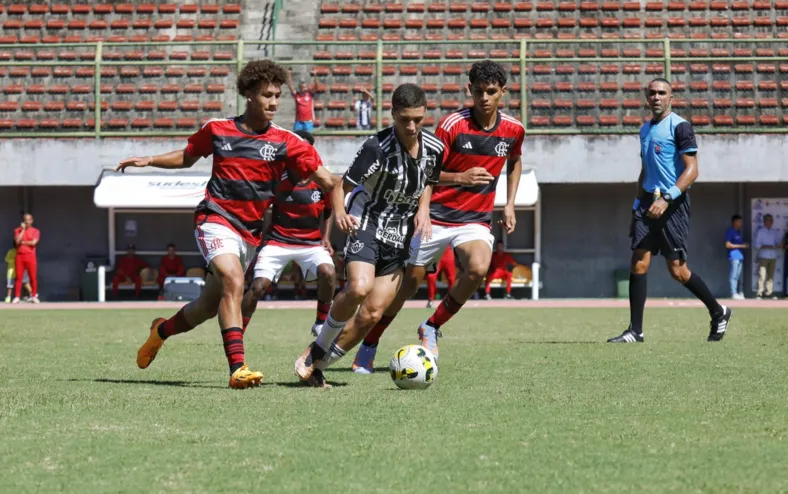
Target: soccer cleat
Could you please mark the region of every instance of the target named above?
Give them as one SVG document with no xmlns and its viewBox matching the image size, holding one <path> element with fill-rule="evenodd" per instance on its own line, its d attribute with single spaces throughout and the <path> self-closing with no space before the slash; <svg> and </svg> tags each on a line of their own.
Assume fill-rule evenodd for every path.
<svg viewBox="0 0 788 494">
<path fill-rule="evenodd" d="M 12 300 L 10 296 L 7 296 L 5 299 L 5 303 L 11 303 L 11 299 Z"/>
<path fill-rule="evenodd" d="M 374 359 L 376 355 L 377 346 L 369 346 L 362 343 L 357 353 L 352 366 L 353 373 L 368 375 L 374 372 Z"/>
<path fill-rule="evenodd" d="M 29 299 L 30 303 L 32 303 L 36 304 L 40 303 L 40 301 L 38 297 L 38 295 L 36 295 Z"/>
<path fill-rule="evenodd" d="M 505 293 L 504 299 L 508 300 L 512 300 L 515 298 L 510 294 L 512 293 L 507 293 L 506 295 Z"/>
<path fill-rule="evenodd" d="M 723 338 L 727 329 L 729 322 L 732 316 L 732 310 L 726 306 L 722 306 L 723 312 L 721 316 L 713 318 L 710 323 L 710 332 L 707 341 L 711 342 L 716 341 L 721 341 Z"/>
<path fill-rule="evenodd" d="M 627 343 L 644 342 L 644 338 L 642 333 L 639 334 L 634 331 L 630 327 L 619 336 L 608 339 L 607 342 L 612 343 Z"/>
<path fill-rule="evenodd" d="M 491 302 L 492 298 L 491 294 L 487 293 L 486 295 L 485 293 L 484 299 Z"/>
<path fill-rule="evenodd" d="M 262 372 L 249 370 L 248 365 L 246 363 L 231 375 L 229 382 L 229 387 L 233 389 L 245 389 L 251 387 L 255 387 L 260 385 L 264 377 Z"/>
<path fill-rule="evenodd" d="M 158 331 L 159 327 L 167 320 L 163 318 L 157 318 L 152 321 L 149 335 L 145 343 L 139 348 L 137 356 L 137 364 L 140 369 L 145 369 L 152 363 L 165 340 L 160 337 Z"/>
<path fill-rule="evenodd" d="M 418 335 L 420 339 L 420 345 L 424 347 L 432 353 L 436 360 L 438 359 L 438 338 L 443 336 L 439 330 L 428 324 L 428 321 L 424 321 L 420 326 L 418 330 Z"/>
<path fill-rule="evenodd" d="M 328 389 L 332 388 L 332 385 L 328 383 L 325 379 L 323 372 L 319 369 L 314 369 L 311 377 L 307 380 L 302 380 L 301 382 L 306 385 L 311 387 Z"/>
<path fill-rule="evenodd" d="M 19 297 L 15 297 L 12 301 L 11 303 L 14 304 L 18 304 L 20 303 L 20 299 Z"/>
<path fill-rule="evenodd" d="M 427 300 L 426 308 L 428 309 L 432 309 L 434 306 L 434 302 L 430 300 L 428 302 Z"/>
<path fill-rule="evenodd" d="M 294 371 L 297 377 L 302 381 L 309 381 L 315 370 L 314 363 L 312 359 L 311 352 L 313 347 L 316 343 L 312 342 L 302 353 L 295 362 L 294 367 Z"/>
<path fill-rule="evenodd" d="M 311 334 L 316 338 L 317 338 L 322 330 L 323 324 L 321 323 L 316 323 L 312 326 L 311 330 Z"/>
</svg>

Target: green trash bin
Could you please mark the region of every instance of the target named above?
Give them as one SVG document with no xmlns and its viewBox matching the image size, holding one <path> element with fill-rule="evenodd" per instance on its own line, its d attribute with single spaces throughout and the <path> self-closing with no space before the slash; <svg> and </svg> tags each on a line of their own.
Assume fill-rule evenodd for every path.
<svg viewBox="0 0 788 494">
<path fill-rule="evenodd" d="M 630 271 L 627 269 L 620 269 L 614 271 L 614 276 L 615 280 L 617 297 L 620 298 L 628 298 L 629 294 L 629 281 Z"/>
<path fill-rule="evenodd" d="M 80 298 L 83 301 L 99 301 L 98 278 L 98 269 L 100 265 L 108 266 L 108 260 L 106 257 L 92 256 L 82 260 L 81 265 Z"/>
</svg>

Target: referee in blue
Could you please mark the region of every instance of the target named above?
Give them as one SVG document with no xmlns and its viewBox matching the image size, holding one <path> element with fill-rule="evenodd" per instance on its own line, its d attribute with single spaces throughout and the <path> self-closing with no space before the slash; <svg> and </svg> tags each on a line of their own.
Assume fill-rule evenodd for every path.
<svg viewBox="0 0 788 494">
<path fill-rule="evenodd" d="M 650 82 L 646 91 L 646 98 L 653 117 L 640 129 L 640 141 L 642 168 L 638 180 L 638 194 L 633 205 L 633 214 L 630 232 L 632 251 L 629 294 L 630 308 L 630 327 L 620 335 L 607 341 L 614 343 L 626 343 L 643 342 L 643 316 L 647 293 L 647 276 L 652 256 L 660 254 L 664 257 L 671 276 L 686 287 L 691 293 L 705 304 L 711 317 L 709 341 L 719 341 L 723 338 L 733 312 L 718 302 L 699 275 L 691 272 L 687 264 L 687 244 L 690 222 L 690 206 L 689 189 L 698 176 L 697 147 L 694 131 L 690 123 L 671 111 L 672 87 L 666 79 L 658 78 Z"/>
</svg>

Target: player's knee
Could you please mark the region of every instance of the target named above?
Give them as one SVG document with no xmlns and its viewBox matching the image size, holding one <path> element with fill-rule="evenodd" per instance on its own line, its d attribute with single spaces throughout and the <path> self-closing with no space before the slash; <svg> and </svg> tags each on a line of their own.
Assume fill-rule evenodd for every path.
<svg viewBox="0 0 788 494">
<path fill-rule="evenodd" d="M 233 273 L 229 273 L 221 276 L 223 295 L 225 297 L 239 298 L 243 296 L 244 284 L 243 276 Z"/>
<path fill-rule="evenodd" d="M 359 303 L 365 299 L 372 290 L 373 284 L 364 278 L 359 280 L 352 280 L 347 283 L 346 290 L 347 295 Z"/>
<path fill-rule="evenodd" d="M 336 272 L 335 267 L 331 264 L 323 264 L 317 267 L 317 274 L 318 280 L 325 283 L 326 282 L 335 283 L 336 276 Z"/>
<path fill-rule="evenodd" d="M 681 265 L 673 265 L 669 266 L 669 271 L 671 276 L 677 281 L 683 284 L 689 281 L 691 274 L 685 263 Z"/>
<path fill-rule="evenodd" d="M 466 275 L 470 280 L 480 282 L 485 276 L 487 272 L 488 268 L 487 263 L 480 262 L 473 259 L 469 264 Z"/>
<path fill-rule="evenodd" d="M 252 283 L 250 287 L 251 292 L 253 297 L 257 300 L 262 300 L 264 297 L 268 288 L 268 285 L 263 278 L 256 278 Z"/>
</svg>

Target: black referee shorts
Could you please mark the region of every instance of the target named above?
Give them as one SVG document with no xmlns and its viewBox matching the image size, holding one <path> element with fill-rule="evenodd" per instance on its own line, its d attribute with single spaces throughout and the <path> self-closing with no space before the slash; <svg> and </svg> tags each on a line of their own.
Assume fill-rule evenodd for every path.
<svg viewBox="0 0 788 494">
<path fill-rule="evenodd" d="M 688 194 L 682 194 L 679 198 L 672 202 L 661 218 L 657 219 L 648 218 L 646 214 L 653 201 L 652 196 L 640 197 L 640 206 L 634 211 L 630 231 L 632 242 L 631 246 L 632 250 L 643 249 L 648 250 L 654 255 L 659 255 L 672 260 L 687 260 L 687 250 L 686 245 L 688 240 L 691 214 L 690 199 Z"/>
<path fill-rule="evenodd" d="M 353 260 L 375 265 L 375 277 L 385 276 L 403 268 L 410 256 L 410 239 L 406 239 L 405 246 L 401 248 L 390 246 L 380 241 L 371 233 L 361 229 L 354 236 L 348 236 L 345 248 L 345 269 Z"/>
</svg>

